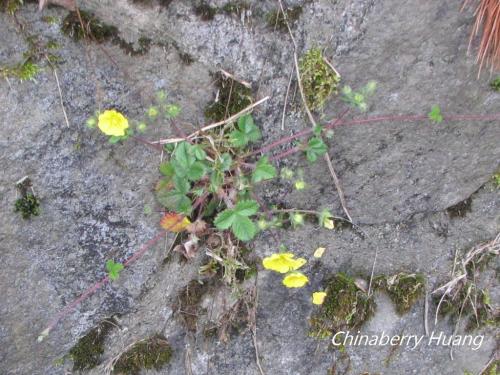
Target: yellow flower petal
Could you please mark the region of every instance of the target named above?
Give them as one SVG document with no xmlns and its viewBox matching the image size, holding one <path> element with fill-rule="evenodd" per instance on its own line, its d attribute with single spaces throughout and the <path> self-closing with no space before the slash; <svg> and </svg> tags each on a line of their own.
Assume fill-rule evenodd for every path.
<svg viewBox="0 0 500 375">
<path fill-rule="evenodd" d="M 315 251 L 313 255 L 316 258 L 321 258 L 324 253 L 326 249 L 327 248 L 322 247 L 318 247 Z"/>
<path fill-rule="evenodd" d="M 120 113 L 115 110 L 107 110 L 99 115 L 98 120 L 98 127 L 104 134 L 112 136 L 125 136 L 125 131 L 129 126 L 127 118 Z"/>
<path fill-rule="evenodd" d="M 332 219 L 328 218 L 326 218 L 323 223 L 323 226 L 328 229 L 334 229 L 334 221 Z"/>
<path fill-rule="evenodd" d="M 323 304 L 327 294 L 326 292 L 314 292 L 312 296 L 312 300 L 313 304 L 319 305 Z"/>
<path fill-rule="evenodd" d="M 294 253 L 277 253 L 263 259 L 263 264 L 264 268 L 275 271 L 281 273 L 285 273 L 296 270 L 303 266 L 307 261 L 302 258 L 294 259 Z"/>
<path fill-rule="evenodd" d="M 308 282 L 309 281 L 308 277 L 303 274 L 299 272 L 293 272 L 284 277 L 283 281 L 283 285 L 284 285 L 289 288 L 299 288 L 305 286 Z"/>
</svg>

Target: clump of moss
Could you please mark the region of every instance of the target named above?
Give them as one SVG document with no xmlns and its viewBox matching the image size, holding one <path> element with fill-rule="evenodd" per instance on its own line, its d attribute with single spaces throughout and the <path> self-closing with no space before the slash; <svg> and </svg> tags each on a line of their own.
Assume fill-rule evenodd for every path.
<svg viewBox="0 0 500 375">
<path fill-rule="evenodd" d="M 78 340 L 77 344 L 70 349 L 69 354 L 70 357 L 73 361 L 73 371 L 88 370 L 95 367 L 101 363 L 101 357 L 104 352 L 104 343 L 105 339 L 108 335 L 113 327 L 116 326 L 116 322 L 113 318 L 108 320 L 104 320 L 98 324 L 95 328 L 91 329 L 87 334 Z"/>
<path fill-rule="evenodd" d="M 450 218 L 465 217 L 467 213 L 471 211 L 472 205 L 472 198 L 470 197 L 450 207 L 446 210 Z"/>
<path fill-rule="evenodd" d="M 198 315 L 202 299 L 208 290 L 209 284 L 207 283 L 201 283 L 197 280 L 192 280 L 188 285 L 181 290 L 177 297 L 178 303 L 177 310 L 182 316 L 185 327 L 192 332 L 196 332 L 197 328 Z"/>
<path fill-rule="evenodd" d="M 376 306 L 372 297 L 358 287 L 354 279 L 342 273 L 338 273 L 331 279 L 327 282 L 326 293 L 326 297 L 318 312 L 310 319 L 311 327 L 310 336 L 322 338 L 328 337 L 337 332 L 346 329 L 354 329 L 358 328 L 368 319 L 372 316 Z"/>
<path fill-rule="evenodd" d="M 250 8 L 249 4 L 245 2 L 231 1 L 227 3 L 222 7 L 222 11 L 226 14 L 230 15 L 233 14 L 239 16 Z"/>
<path fill-rule="evenodd" d="M 500 90 L 500 76 L 499 76 L 490 82 L 490 86 L 494 91 L 499 92 Z"/>
<path fill-rule="evenodd" d="M 141 373 L 141 369 L 151 370 L 152 369 L 159 370 L 171 361 L 172 353 L 172 349 L 165 337 L 162 335 L 157 334 L 149 338 L 137 342 L 128 350 L 119 356 L 113 367 L 113 374 L 137 375 Z"/>
<path fill-rule="evenodd" d="M 205 112 L 206 118 L 213 121 L 221 121 L 239 112 L 250 105 L 252 102 L 252 90 L 243 84 L 221 73 L 217 73 L 215 77 L 219 88 L 216 101 L 206 107 Z"/>
<path fill-rule="evenodd" d="M 206 1 L 202 1 L 197 5 L 195 5 L 193 9 L 195 14 L 199 17 L 204 21 L 209 21 L 213 20 L 215 16 L 218 12 L 218 9 L 209 5 Z"/>
<path fill-rule="evenodd" d="M 325 61 L 322 52 L 319 48 L 312 48 L 306 52 L 300 61 L 299 68 L 305 97 L 307 104 L 311 110 L 320 110 L 323 108 L 326 101 L 332 94 L 336 94 L 338 91 L 338 85 L 340 81 L 340 77 Z"/>
<path fill-rule="evenodd" d="M 393 302 L 395 304 L 396 310 L 399 314 L 404 314 L 408 312 L 416 301 L 422 297 L 425 291 L 425 277 L 420 274 L 415 274 L 399 273 L 389 277 L 382 275 L 374 278 L 373 283 L 375 287 L 386 291 Z"/>
<path fill-rule="evenodd" d="M 28 177 L 25 177 L 16 183 L 16 187 L 17 187 L 21 196 L 20 198 L 16 200 L 15 205 L 14 212 L 20 212 L 23 219 L 28 219 L 32 216 L 38 216 L 40 213 L 40 201 L 34 194 L 31 181 Z"/>
<path fill-rule="evenodd" d="M 300 6 L 295 6 L 285 10 L 286 20 L 281 9 L 276 9 L 267 13 L 266 18 L 268 26 L 274 29 L 282 31 L 287 31 L 287 21 L 290 26 L 299 19 L 304 9 Z"/>
<path fill-rule="evenodd" d="M 61 28 L 63 33 L 77 41 L 81 40 L 88 35 L 93 40 L 100 43 L 113 39 L 118 35 L 118 30 L 115 26 L 109 25 L 101 21 L 92 13 L 80 10 L 81 22 L 77 12 L 75 11 L 69 12 L 67 16 L 63 20 Z M 84 29 L 82 26 L 82 22 L 85 27 Z"/>
<path fill-rule="evenodd" d="M 34 81 L 37 76 L 41 70 L 40 66 L 32 61 L 33 60 L 29 59 L 25 61 L 11 66 L 0 66 L 0 77 L 5 78 L 16 78 L 22 81 L 27 81 L 29 80 Z"/>
</svg>

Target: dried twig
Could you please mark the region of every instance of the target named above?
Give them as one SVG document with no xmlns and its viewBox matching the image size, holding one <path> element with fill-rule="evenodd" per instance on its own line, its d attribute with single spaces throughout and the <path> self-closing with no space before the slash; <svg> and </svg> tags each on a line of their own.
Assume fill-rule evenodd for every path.
<svg viewBox="0 0 500 375">
<path fill-rule="evenodd" d="M 176 143 L 181 142 L 187 139 L 192 140 L 197 138 L 201 134 L 207 131 L 232 122 L 236 119 L 249 112 L 254 108 L 259 105 L 268 100 L 271 97 L 267 96 L 250 105 L 241 111 L 231 116 L 225 120 L 210 124 L 192 133 L 185 138 L 174 138 L 164 139 L 157 141 L 150 142 L 153 144 L 163 144 Z"/>
</svg>

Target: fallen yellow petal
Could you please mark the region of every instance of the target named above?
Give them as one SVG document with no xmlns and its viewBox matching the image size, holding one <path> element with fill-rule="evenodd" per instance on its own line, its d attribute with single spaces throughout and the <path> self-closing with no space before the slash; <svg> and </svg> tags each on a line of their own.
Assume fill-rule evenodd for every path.
<svg viewBox="0 0 500 375">
<path fill-rule="evenodd" d="M 303 274 L 299 272 L 295 272 L 288 274 L 283 280 L 283 285 L 284 285 L 289 288 L 299 288 L 305 286 L 308 282 L 309 281 L 308 277 Z"/>
<path fill-rule="evenodd" d="M 316 258 L 321 258 L 323 255 L 326 249 L 327 248 L 322 247 L 318 247 L 314 252 L 313 256 Z"/>
<path fill-rule="evenodd" d="M 330 229 L 334 229 L 334 221 L 332 219 L 328 218 L 325 219 L 323 224 L 325 228 Z"/>
<path fill-rule="evenodd" d="M 263 264 L 264 268 L 275 271 L 281 273 L 285 273 L 296 270 L 303 266 L 307 261 L 302 258 L 294 259 L 295 254 L 291 253 L 277 253 L 263 259 Z"/>
<path fill-rule="evenodd" d="M 326 292 L 314 292 L 312 296 L 312 300 L 313 304 L 319 305 L 323 304 L 327 294 Z"/>
</svg>

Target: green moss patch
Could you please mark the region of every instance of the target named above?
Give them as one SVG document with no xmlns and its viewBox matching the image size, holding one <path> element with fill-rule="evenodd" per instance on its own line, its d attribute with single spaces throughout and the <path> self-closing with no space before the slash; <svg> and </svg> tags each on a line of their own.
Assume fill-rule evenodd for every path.
<svg viewBox="0 0 500 375">
<path fill-rule="evenodd" d="M 216 73 L 215 78 L 217 79 L 218 91 L 217 100 L 206 107 L 205 112 L 206 118 L 213 121 L 221 121 L 239 112 L 252 104 L 252 90 L 245 85 L 221 73 Z"/>
<path fill-rule="evenodd" d="M 39 199 L 35 196 L 32 188 L 32 184 L 30 179 L 27 176 L 17 182 L 16 186 L 21 196 L 19 199 L 17 199 L 14 205 L 14 211 L 20 213 L 23 219 L 28 219 L 32 216 L 38 216 L 40 213 L 40 203 Z"/>
<path fill-rule="evenodd" d="M 165 337 L 157 334 L 147 339 L 141 340 L 137 342 L 128 350 L 119 356 L 113 367 L 113 374 L 139 375 L 142 369 L 152 370 L 151 369 L 159 370 L 171 361 L 172 353 L 172 349 Z"/>
<path fill-rule="evenodd" d="M 386 291 L 394 304 L 398 313 L 403 314 L 408 312 L 417 300 L 424 296 L 425 288 L 425 277 L 420 274 L 415 274 L 399 273 L 389 277 L 384 275 L 382 275 L 374 278 L 373 283 L 374 287 Z"/>
<path fill-rule="evenodd" d="M 321 110 L 324 106 L 327 99 L 332 95 L 338 93 L 338 85 L 340 81 L 340 76 L 336 74 L 330 66 L 325 61 L 322 52 L 319 48 L 312 48 L 306 52 L 304 56 L 300 59 L 299 68 L 305 97 L 307 104 L 311 110 Z"/>
<path fill-rule="evenodd" d="M 314 337 L 322 338 L 329 337 L 339 331 L 346 329 L 355 329 L 361 327 L 374 313 L 376 306 L 373 298 L 368 296 L 368 294 L 357 286 L 353 278 L 342 273 L 338 273 L 326 283 L 326 290 L 327 295 L 318 312 L 313 315 L 310 320 L 311 326 L 310 334 Z"/>
<path fill-rule="evenodd" d="M 70 357 L 73 361 L 73 371 L 86 370 L 92 369 L 101 363 L 101 357 L 104 352 L 104 342 L 110 331 L 116 324 L 115 319 L 109 319 L 101 322 L 94 328 L 90 330 L 87 334 L 78 340 L 77 344 L 70 349 L 69 354 Z"/>
</svg>

